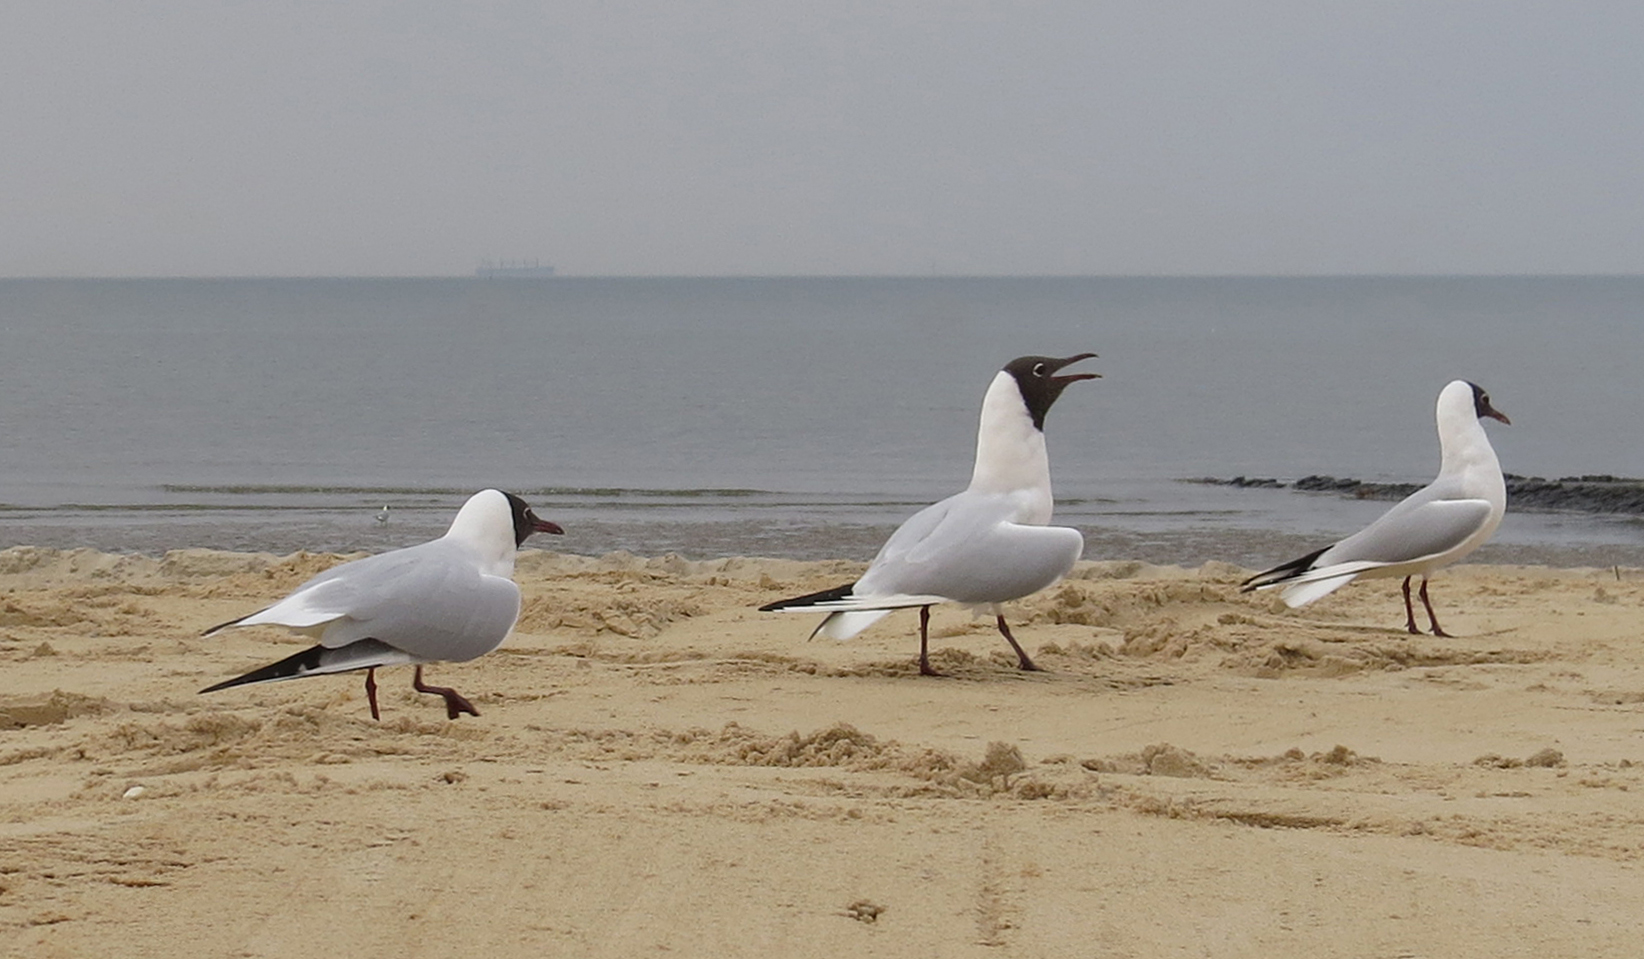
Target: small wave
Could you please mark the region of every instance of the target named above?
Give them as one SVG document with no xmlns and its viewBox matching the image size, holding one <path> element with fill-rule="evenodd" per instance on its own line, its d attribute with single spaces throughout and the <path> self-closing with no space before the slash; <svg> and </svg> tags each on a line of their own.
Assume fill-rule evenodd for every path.
<svg viewBox="0 0 1644 959">
<path fill-rule="evenodd" d="M 343 506 L 316 506 L 312 504 L 237 504 L 230 506 L 202 503 L 135 504 L 117 503 L 65 503 L 46 506 L 25 506 L 0 504 L 0 513 L 49 514 L 83 512 L 137 513 L 216 512 L 304 512 L 329 511 L 355 508 Z"/>
<path fill-rule="evenodd" d="M 586 497 L 590 496 L 609 497 L 702 498 L 744 498 L 760 496 L 782 495 L 774 491 L 745 488 L 697 488 L 663 489 L 610 487 L 548 487 L 527 491 L 522 494 L 549 497 Z"/>
<path fill-rule="evenodd" d="M 267 495 L 428 496 L 468 496 L 475 492 L 474 488 L 419 486 L 296 484 L 168 484 L 157 487 L 165 493 L 262 496 Z M 541 487 L 512 490 L 522 496 L 565 497 L 742 498 L 777 494 L 772 491 L 746 488 L 683 488 L 679 489 L 608 487 Z"/>
<path fill-rule="evenodd" d="M 181 484 L 165 483 L 157 488 L 166 493 L 245 495 L 468 495 L 475 491 L 436 487 L 371 486 L 302 484 Z"/>
</svg>

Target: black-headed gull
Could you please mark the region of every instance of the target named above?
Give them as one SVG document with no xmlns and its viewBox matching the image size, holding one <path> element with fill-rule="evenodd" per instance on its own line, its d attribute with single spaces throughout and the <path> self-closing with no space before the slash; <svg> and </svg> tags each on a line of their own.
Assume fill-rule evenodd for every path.
<svg viewBox="0 0 1644 959">
<path fill-rule="evenodd" d="M 464 662 L 496 649 L 511 632 L 521 609 L 520 591 L 512 579 L 516 550 L 534 532 L 563 534 L 559 525 L 539 519 L 520 497 L 491 488 L 473 495 L 460 510 L 446 533 L 436 540 L 342 564 L 308 580 L 287 597 L 259 611 L 205 631 L 208 636 L 227 628 L 266 624 L 282 625 L 320 640 L 317 645 L 265 667 L 201 690 L 203 694 L 234 686 L 366 669 L 365 685 L 373 719 L 380 718 L 374 676 L 376 667 L 415 663 L 414 689 L 443 696 L 451 720 L 463 712 L 478 716 L 471 702 L 450 688 L 424 685 L 421 664 L 436 661 Z"/>
<path fill-rule="evenodd" d="M 764 605 L 762 611 L 825 612 L 829 614 L 812 634 L 841 640 L 851 638 L 895 608 L 920 608 L 920 673 L 937 676 L 928 661 L 928 627 L 930 606 L 951 601 L 994 613 L 998 630 L 1017 654 L 1021 670 L 1035 670 L 1036 666 L 1011 634 L 999 605 L 1047 588 L 1067 574 L 1082 554 L 1083 538 L 1076 529 L 1049 526 L 1053 502 L 1043 425 L 1047 411 L 1070 383 L 1099 376 L 1093 373 L 1056 375 L 1062 368 L 1095 355 L 1087 352 L 1062 359 L 1029 355 L 1012 361 L 994 377 L 982 403 L 973 477 L 967 489 L 918 512 L 900 526 L 856 583 Z"/>
<path fill-rule="evenodd" d="M 1402 577 L 1408 633 L 1419 634 L 1411 598 L 1411 577 L 1421 576 L 1420 594 L 1434 635 L 1448 636 L 1438 624 L 1428 594 L 1429 574 L 1466 556 L 1489 539 L 1504 517 L 1506 501 L 1505 483 L 1500 465 L 1480 420 L 1486 416 L 1510 425 L 1508 418 L 1492 407 L 1488 394 L 1475 383 L 1457 379 L 1443 388 L 1437 402 L 1436 417 L 1441 449 L 1441 470 L 1431 483 L 1406 498 L 1364 529 L 1332 545 L 1252 576 L 1242 585 L 1245 591 L 1280 587 L 1282 599 L 1293 608 L 1319 599 L 1355 579 Z"/>
</svg>

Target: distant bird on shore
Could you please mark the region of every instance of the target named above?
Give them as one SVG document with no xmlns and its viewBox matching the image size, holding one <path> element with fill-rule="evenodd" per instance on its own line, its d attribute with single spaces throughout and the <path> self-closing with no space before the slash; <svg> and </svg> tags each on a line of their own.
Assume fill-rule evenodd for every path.
<svg viewBox="0 0 1644 959">
<path fill-rule="evenodd" d="M 1060 369 L 1096 355 L 1088 352 L 1061 359 L 1028 355 L 1010 362 L 993 379 L 982 404 L 973 476 L 968 489 L 915 513 L 888 539 L 864 575 L 854 583 L 761 606 L 762 611 L 828 613 L 812 635 L 847 640 L 896 608 L 920 608 L 920 673 L 938 676 L 928 661 L 928 610 L 937 603 L 954 602 L 993 612 L 999 631 L 1017 655 L 1021 670 L 1038 669 L 1011 634 L 999 605 L 1047 588 L 1067 574 L 1083 552 L 1083 536 L 1075 529 L 1049 526 L 1053 503 L 1043 425 L 1046 413 L 1069 383 L 1100 376 L 1091 372 L 1056 376 Z"/>
<path fill-rule="evenodd" d="M 206 630 L 206 637 L 226 628 L 266 624 L 283 625 L 319 640 L 319 644 L 268 666 L 200 690 L 203 694 L 235 686 L 366 669 L 365 686 L 373 719 L 380 719 L 374 671 L 381 666 L 415 664 L 413 689 L 443 697 L 450 720 L 462 713 L 479 714 L 470 702 L 451 688 L 424 685 L 422 675 L 423 663 L 437 661 L 464 662 L 496 649 L 510 633 L 520 612 L 520 591 L 512 579 L 516 550 L 533 533 L 563 534 L 559 525 L 539 519 L 520 497 L 490 488 L 473 495 L 459 511 L 447 532 L 436 540 L 339 565 L 306 581 L 287 597 L 263 610 Z"/>
<path fill-rule="evenodd" d="M 1315 601 L 1357 578 L 1402 578 L 1408 633 L 1419 634 L 1411 598 L 1411 577 L 1421 576 L 1420 594 L 1434 635 L 1448 636 L 1437 622 L 1428 593 L 1429 574 L 1464 557 L 1486 542 L 1498 527 L 1505 513 L 1506 495 L 1503 473 L 1481 421 L 1486 416 L 1510 425 L 1509 419 L 1492 406 L 1487 392 L 1472 382 L 1455 380 L 1443 388 L 1437 402 L 1436 417 L 1441 449 L 1441 467 L 1433 482 L 1405 498 L 1369 526 L 1339 542 L 1253 576 L 1243 583 L 1243 591 L 1280 588 L 1283 600 L 1293 608 Z"/>
<path fill-rule="evenodd" d="M 386 525 L 390 517 L 390 505 L 385 504 L 378 513 L 375 514 L 375 522 L 379 525 Z"/>
</svg>

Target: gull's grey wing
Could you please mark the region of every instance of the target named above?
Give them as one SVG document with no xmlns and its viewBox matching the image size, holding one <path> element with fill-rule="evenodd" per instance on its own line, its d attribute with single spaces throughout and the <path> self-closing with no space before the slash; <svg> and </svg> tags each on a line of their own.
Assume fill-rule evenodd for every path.
<svg viewBox="0 0 1644 959">
<path fill-rule="evenodd" d="M 306 580 L 284 598 L 256 612 L 207 631 L 207 635 L 225 627 L 270 624 L 284 625 L 293 629 L 307 631 L 343 616 L 354 615 L 377 594 L 386 591 L 386 584 L 397 582 L 415 574 L 417 568 L 429 554 L 443 552 L 430 547 L 449 547 L 438 540 L 337 565 Z"/>
<path fill-rule="evenodd" d="M 509 578 L 482 574 L 460 544 L 438 540 L 342 565 L 317 576 L 281 602 L 242 620 L 240 624 L 277 623 L 313 631 L 313 626 L 324 624 L 319 633 L 320 644 L 334 649 L 370 637 L 424 659 L 459 661 L 482 655 L 500 644 L 514 624 L 520 608 L 520 591 Z"/>
<path fill-rule="evenodd" d="M 941 596 L 960 603 L 994 603 L 1016 599 L 1046 587 L 1066 574 L 1082 553 L 1082 535 L 1070 528 L 1020 525 L 1010 521 L 1016 510 L 1008 495 L 974 493 L 966 491 L 926 508 L 904 523 L 890 539 L 851 592 L 860 597 L 901 594 Z"/>
<path fill-rule="evenodd" d="M 1485 499 L 1443 499 L 1429 487 L 1403 501 L 1363 530 L 1348 537 L 1322 553 L 1314 563 L 1314 568 L 1359 561 L 1387 564 L 1403 564 L 1442 554 L 1458 547 L 1486 523 L 1491 513 L 1491 504 Z"/>
</svg>

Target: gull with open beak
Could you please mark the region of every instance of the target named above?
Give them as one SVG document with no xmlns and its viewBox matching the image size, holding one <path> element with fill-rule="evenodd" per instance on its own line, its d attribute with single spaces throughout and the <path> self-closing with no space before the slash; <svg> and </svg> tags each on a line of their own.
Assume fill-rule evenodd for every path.
<svg viewBox="0 0 1644 959">
<path fill-rule="evenodd" d="M 1050 526 L 1053 504 L 1044 430 L 1045 415 L 1069 383 L 1098 377 L 1093 373 L 1058 374 L 1063 368 L 1096 355 L 1085 353 L 1063 358 L 1027 356 L 1012 361 L 996 374 L 982 402 L 974 472 L 968 489 L 917 512 L 895 531 L 859 580 L 836 588 L 767 604 L 763 611 L 822 612 L 828 615 L 812 634 L 842 640 L 852 637 L 894 609 L 920 608 L 920 673 L 935 676 L 928 657 L 928 627 L 930 606 L 949 601 L 994 614 L 999 631 L 1016 653 L 1021 670 L 1038 669 L 1012 635 L 999 606 L 1050 586 L 1066 575 L 1082 554 L 1083 536 L 1076 529 Z"/>
</svg>

